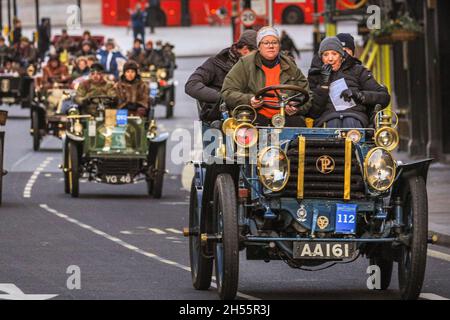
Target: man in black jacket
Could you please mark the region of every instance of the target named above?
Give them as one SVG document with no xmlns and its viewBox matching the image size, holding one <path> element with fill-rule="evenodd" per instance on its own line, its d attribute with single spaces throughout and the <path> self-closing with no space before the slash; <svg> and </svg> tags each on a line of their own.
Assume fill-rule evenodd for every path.
<svg viewBox="0 0 450 320">
<path fill-rule="evenodd" d="M 200 102 L 202 109 L 200 113 L 200 119 L 204 121 L 213 121 L 220 118 L 220 114 L 218 106 L 221 99 L 220 93 L 223 82 L 227 74 L 238 60 L 242 57 L 252 52 L 257 49 L 256 40 L 257 31 L 251 30 L 244 31 L 239 40 L 230 47 L 223 50 L 215 56 L 210 58 L 201 65 L 189 78 L 185 85 L 185 92 L 187 94 Z"/>
<path fill-rule="evenodd" d="M 308 74 L 308 79 L 310 87 L 313 92 L 312 105 L 309 115 L 315 119 L 315 126 L 324 126 L 335 128 L 360 128 L 367 127 L 374 108 L 378 104 L 385 108 L 390 102 L 390 96 L 386 88 L 378 83 L 373 77 L 372 73 L 362 65 L 358 59 L 351 56 L 345 52 L 341 42 L 337 37 L 329 37 L 322 41 L 319 51 L 319 55 L 320 59 L 314 59 Z M 345 79 L 348 88 L 340 93 L 341 98 L 348 102 L 354 102 L 355 105 L 345 110 L 336 110 L 329 96 L 330 84 L 339 79 Z M 336 59 L 330 57 L 334 55 Z"/>
</svg>

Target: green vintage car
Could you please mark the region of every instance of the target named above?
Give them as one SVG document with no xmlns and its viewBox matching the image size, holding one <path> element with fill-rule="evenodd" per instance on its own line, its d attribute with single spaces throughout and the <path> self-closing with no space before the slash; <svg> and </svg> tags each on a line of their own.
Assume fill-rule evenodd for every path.
<svg viewBox="0 0 450 320">
<path fill-rule="evenodd" d="M 165 160 L 167 133 L 158 134 L 156 125 L 152 112 L 149 116 L 149 120 L 134 116 L 128 116 L 128 110 L 117 110 L 107 107 L 114 104 L 113 99 L 106 96 L 91 97 L 91 103 L 98 105 L 96 116 L 80 114 L 79 109 L 74 106 L 70 109 L 67 118 L 66 134 L 63 140 L 63 164 L 65 191 L 73 197 L 79 197 L 79 179 L 86 179 L 90 181 L 115 185 L 131 184 L 146 179 L 148 194 L 156 198 L 160 198 L 162 194 L 163 182 L 165 171 Z"/>
</svg>

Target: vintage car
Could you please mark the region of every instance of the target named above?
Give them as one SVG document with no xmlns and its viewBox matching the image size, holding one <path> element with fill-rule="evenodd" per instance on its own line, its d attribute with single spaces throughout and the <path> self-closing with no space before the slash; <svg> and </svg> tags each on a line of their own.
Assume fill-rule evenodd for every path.
<svg viewBox="0 0 450 320">
<path fill-rule="evenodd" d="M 184 235 L 189 237 L 191 272 L 194 289 L 204 290 L 210 287 L 213 264 L 220 299 L 233 299 L 237 293 L 239 273 L 239 251 L 245 249 L 247 260 L 282 260 L 293 268 L 310 271 L 320 270 L 336 264 L 351 262 L 364 255 L 372 264 L 380 266 L 380 290 L 389 288 L 394 261 L 398 264 L 400 296 L 404 299 L 416 299 L 420 293 L 424 277 L 428 242 L 427 227 L 428 220 L 426 183 L 427 173 L 431 159 L 407 164 L 395 160 L 392 152 L 398 144 L 395 113 L 382 109 L 376 115 L 373 127 L 361 129 L 305 128 L 284 127 L 285 119 L 284 108 L 290 100 L 303 97 L 304 103 L 309 96 L 301 87 L 281 85 L 263 88 L 256 96 L 262 99 L 277 97 L 280 112 L 272 118 L 272 126 L 262 127 L 252 125 L 257 112 L 249 106 L 237 106 L 229 117 L 225 111 L 223 124 L 211 124 L 216 133 L 209 133 L 217 143 L 203 154 L 203 159 L 194 161 L 195 171 L 190 196 L 189 227 L 184 229 Z"/>
<path fill-rule="evenodd" d="M 36 73 L 36 69 L 34 65 L 30 65 L 27 70 L 25 74 L 21 75 L 17 73 L 11 74 L 7 73 L 1 74 L 0 72 L 0 103 L 8 105 L 21 105 L 22 108 L 30 108 L 33 100 L 35 91 L 34 86 L 34 77 Z"/>
<path fill-rule="evenodd" d="M 0 206 L 2 203 L 2 196 L 3 176 L 4 176 L 8 173 L 5 169 L 4 171 L 4 164 L 3 166 L 4 160 L 4 146 L 5 140 L 4 142 L 5 137 L 5 133 L 2 129 L 2 131 L 0 131 Z M 0 127 L 6 126 L 5 125 L 7 120 L 8 113 L 9 112 L 4 110 L 0 110 Z"/>
<path fill-rule="evenodd" d="M 38 152 L 43 136 L 52 135 L 61 139 L 65 133 L 65 128 L 66 116 L 63 108 L 66 101 L 70 101 L 75 92 L 68 82 L 57 82 L 56 80 L 51 88 L 47 88 L 45 89 L 38 85 L 38 89 L 36 91 L 35 97 L 31 106 L 31 124 L 30 133 L 33 138 L 33 150 Z"/>
<path fill-rule="evenodd" d="M 115 185 L 131 184 L 145 179 L 147 184 L 147 193 L 155 198 L 161 198 L 165 171 L 165 160 L 167 133 L 158 133 L 152 110 L 149 115 L 149 120 L 134 116 L 128 116 L 128 110 L 118 110 L 111 108 L 114 104 L 114 99 L 107 96 L 91 97 L 89 103 L 97 106 L 97 115 L 80 114 L 79 108 L 73 106 L 68 110 L 66 134 L 63 140 L 63 164 L 65 191 L 75 197 L 79 197 L 79 180 L 85 178 L 90 181 Z"/>
<path fill-rule="evenodd" d="M 159 104 L 165 105 L 166 109 L 166 118 L 168 119 L 173 117 L 175 102 L 175 83 L 173 79 L 173 75 L 168 68 L 157 67 L 151 64 L 148 69 L 148 70 L 141 73 L 141 77 L 148 85 L 150 89 L 150 95 L 153 107 Z"/>
</svg>

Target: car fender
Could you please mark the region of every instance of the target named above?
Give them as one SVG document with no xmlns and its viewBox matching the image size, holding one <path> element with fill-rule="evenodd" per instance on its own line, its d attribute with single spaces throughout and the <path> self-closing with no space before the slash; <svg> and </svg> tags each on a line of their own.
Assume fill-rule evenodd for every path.
<svg viewBox="0 0 450 320">
<path fill-rule="evenodd" d="M 78 142 L 82 142 L 86 139 L 85 138 L 84 136 L 79 136 L 75 135 L 70 132 L 66 130 L 66 138 L 67 136 L 68 140 L 70 140 Z"/>
<path fill-rule="evenodd" d="M 401 192 L 403 188 L 404 183 L 411 177 L 415 177 L 419 176 L 423 178 L 426 184 L 427 180 L 428 172 L 430 165 L 433 160 L 432 158 L 428 158 L 430 159 L 425 159 L 408 163 L 402 163 L 398 165 L 397 170 L 397 175 L 394 183 L 392 189 L 392 196 L 401 196 Z"/>
<path fill-rule="evenodd" d="M 169 133 L 165 132 L 160 134 L 153 138 L 149 138 L 149 142 L 152 143 L 161 143 L 167 141 L 169 136 Z"/>
</svg>

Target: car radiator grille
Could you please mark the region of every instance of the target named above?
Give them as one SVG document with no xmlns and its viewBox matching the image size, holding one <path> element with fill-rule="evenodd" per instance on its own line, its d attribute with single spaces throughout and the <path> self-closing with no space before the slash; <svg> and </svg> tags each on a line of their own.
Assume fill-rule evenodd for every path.
<svg viewBox="0 0 450 320">
<path fill-rule="evenodd" d="M 130 174 L 132 177 L 138 174 L 140 170 L 140 159 L 103 159 L 98 162 L 98 171 L 99 175 L 109 175 L 124 176 Z"/>
<path fill-rule="evenodd" d="M 290 144 L 287 154 L 290 161 L 290 177 L 286 186 L 283 191 L 283 196 L 292 197 L 296 197 L 300 199 L 307 198 L 335 198 L 347 200 L 354 199 L 361 199 L 365 197 L 365 185 L 359 164 L 355 154 L 355 148 L 352 142 L 341 139 L 323 140 L 306 139 L 300 136 L 298 139 Z M 322 173 L 318 168 L 322 169 L 320 159 L 323 155 L 328 159 L 333 158 L 335 166 L 333 170 L 326 174 Z M 299 162 L 303 170 L 299 169 Z M 346 157 L 347 159 L 347 171 L 346 168 Z"/>
</svg>

